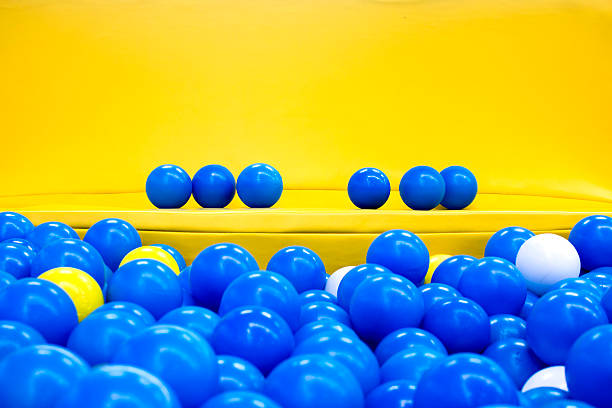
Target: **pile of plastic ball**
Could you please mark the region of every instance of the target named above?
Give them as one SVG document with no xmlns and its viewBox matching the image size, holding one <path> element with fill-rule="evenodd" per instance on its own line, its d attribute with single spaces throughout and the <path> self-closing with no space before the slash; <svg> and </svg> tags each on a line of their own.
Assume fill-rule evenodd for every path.
<svg viewBox="0 0 612 408">
<path fill-rule="evenodd" d="M 400 229 L 385 232 L 372 241 L 363 265 L 345 267 L 328 276 L 320 258 L 308 248 L 293 246 L 278 250 L 264 269 L 245 248 L 225 242 L 204 248 L 189 267 L 177 250 L 165 245 L 142 246 L 139 234 L 129 223 L 118 219 L 103 219 L 89 228 L 82 241 L 71 227 L 55 221 L 34 226 L 22 215 L 5 211 L 0 218 L 0 406 L 24 408 L 202 407 L 291 408 L 375 408 L 522 407 L 612 407 L 612 290 L 612 218 L 592 215 L 575 224 L 568 239 L 552 234 L 536 235 L 524 228 L 512 227 L 496 232 L 486 244 L 485 257 L 432 255 L 417 235 Z"/>
</svg>

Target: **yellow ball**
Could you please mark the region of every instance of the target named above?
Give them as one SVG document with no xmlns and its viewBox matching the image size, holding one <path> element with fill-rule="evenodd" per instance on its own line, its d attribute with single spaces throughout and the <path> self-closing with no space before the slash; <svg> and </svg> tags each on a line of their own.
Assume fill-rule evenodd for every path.
<svg viewBox="0 0 612 408">
<path fill-rule="evenodd" d="M 120 264 L 120 267 L 125 264 L 131 261 L 141 259 L 152 259 L 160 262 L 168 266 L 174 271 L 176 275 L 180 275 L 180 270 L 178 264 L 172 255 L 163 249 L 158 247 L 150 246 L 142 246 L 131 251 L 124 257 Z"/>
<path fill-rule="evenodd" d="M 70 267 L 59 267 L 46 271 L 37 278 L 42 279 L 55 283 L 67 293 L 73 302 L 77 311 L 79 322 L 89 315 L 92 311 L 104 304 L 104 300 L 101 288 L 92 276 L 81 270 Z"/>
<path fill-rule="evenodd" d="M 451 257 L 451 255 L 441 254 L 437 254 L 430 257 L 430 261 L 428 271 L 425 277 L 424 282 L 426 284 L 431 283 L 431 281 L 433 274 L 435 270 L 438 266 L 441 263 L 445 260 Z"/>
</svg>

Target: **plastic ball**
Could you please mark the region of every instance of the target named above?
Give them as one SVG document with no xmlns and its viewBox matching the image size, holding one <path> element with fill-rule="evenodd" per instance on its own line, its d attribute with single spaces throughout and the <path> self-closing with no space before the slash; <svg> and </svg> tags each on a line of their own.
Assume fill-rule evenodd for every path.
<svg viewBox="0 0 612 408">
<path fill-rule="evenodd" d="M 10 243 L 0 243 L 0 271 L 8 273 L 19 279 L 30 276 L 32 264 L 36 256 L 36 253 L 28 248 L 22 245 Z"/>
<path fill-rule="evenodd" d="M 612 325 L 608 324 L 591 329 L 578 338 L 571 348 L 569 354 L 566 365 L 566 378 L 570 393 L 573 398 L 585 401 L 597 407 L 607 407 L 612 406 L 612 395 L 609 389 L 612 379 L 612 337 Z"/>
<path fill-rule="evenodd" d="M 532 292 L 528 290 L 524 305 L 523 306 L 518 316 L 525 320 L 527 319 L 539 297 Z"/>
<path fill-rule="evenodd" d="M 468 299 L 460 298 L 453 298 L 435 303 L 424 316 L 422 328 L 430 332 L 442 341 L 449 353 L 468 352 L 472 352 L 479 353 L 488 346 L 490 338 L 490 329 L 489 318 L 483 308 L 476 303 Z"/>
<path fill-rule="evenodd" d="M 170 311 L 162 317 L 159 321 L 160 324 L 166 324 L 179 326 L 193 331 L 199 334 L 208 341 L 211 341 L 216 325 L 220 322 L 220 317 L 215 313 L 205 308 L 196 306 L 184 306 Z"/>
<path fill-rule="evenodd" d="M 26 216 L 13 212 L 8 211 L 6 212 L 0 212 L 0 242 L 13 238 L 23 238 L 35 228 Z"/>
<path fill-rule="evenodd" d="M 328 356 L 341 363 L 352 372 L 355 377 L 359 382 L 362 389 L 366 394 L 380 383 L 380 379 L 379 366 L 376 358 L 373 353 L 366 344 L 354 336 L 350 335 L 346 335 L 333 331 L 329 331 L 318 336 L 312 336 L 302 341 L 294 350 L 293 356 L 315 354 Z"/>
<path fill-rule="evenodd" d="M 183 256 L 174 248 L 168 245 L 164 244 L 153 244 L 150 246 L 157 247 L 158 247 L 164 250 L 169 253 L 173 257 L 177 264 L 179 271 L 183 271 L 187 266 Z"/>
<path fill-rule="evenodd" d="M 301 306 L 300 313 L 299 327 L 301 327 L 312 322 L 327 320 L 331 320 L 350 326 L 350 319 L 348 313 L 341 307 L 332 303 L 324 301 L 318 301 L 316 302 L 312 302 Z"/>
<path fill-rule="evenodd" d="M 351 201 L 356 207 L 363 209 L 377 209 L 383 205 L 389 197 L 391 189 L 390 183 L 386 175 L 381 171 L 375 168 L 362 168 L 353 174 L 349 180 L 348 185 L 348 194 Z"/>
<path fill-rule="evenodd" d="M 549 290 L 550 291 L 561 289 L 567 289 L 569 290 L 586 292 L 593 297 L 599 300 L 602 298 L 603 293 L 599 286 L 593 282 L 587 279 L 581 278 L 568 278 L 554 284 Z"/>
<path fill-rule="evenodd" d="M 516 260 L 516 265 L 524 277 L 526 281 L 528 289 L 539 295 L 543 294 L 554 284 L 564 279 L 578 277 L 580 273 L 580 259 L 576 250 L 569 241 L 562 237 L 554 234 L 541 234 L 528 239 L 519 249 Z"/>
<path fill-rule="evenodd" d="M 309 290 L 325 288 L 327 276 L 324 264 L 318 255 L 313 251 L 307 248 L 300 246 L 291 246 L 282 249 L 274 254 L 268 263 L 266 270 L 279 273 L 289 280 L 299 293 Z"/>
<path fill-rule="evenodd" d="M 122 259 L 131 251 L 141 246 L 142 244 L 138 231 L 128 222 L 117 218 L 108 218 L 97 222 L 90 227 L 83 238 L 84 241 L 92 245 L 99 253 L 108 267 L 113 271 L 117 269 Z"/>
<path fill-rule="evenodd" d="M 192 192 L 195 200 L 202 208 L 224 208 L 231 202 L 235 195 L 236 191 L 236 184 L 235 179 L 231 172 L 224 166 L 216 164 L 211 164 L 203 167 L 198 170 L 194 176 L 192 182 Z"/>
<path fill-rule="evenodd" d="M 484 253 L 485 257 L 497 257 L 505 259 L 512 263 L 516 263 L 516 257 L 520 248 L 527 240 L 535 235 L 534 233 L 527 229 L 520 227 L 507 227 L 496 232 L 487 242 Z"/>
<path fill-rule="evenodd" d="M 238 195 L 242 202 L 249 207 L 254 208 L 265 208 L 272 207 L 280 199 L 283 189 L 283 182 L 280 173 L 273 167 L 267 164 L 257 163 L 248 166 L 239 174 L 236 185 Z"/>
<path fill-rule="evenodd" d="M 77 233 L 69 226 L 60 222 L 46 222 L 39 225 L 29 232 L 26 239 L 40 249 L 58 239 L 67 238 L 78 240 L 80 239 Z"/>
<path fill-rule="evenodd" d="M 423 298 L 424 303 L 425 311 L 426 312 L 437 302 L 445 299 L 461 297 L 461 294 L 454 288 L 448 285 L 436 283 L 422 285 L 419 289 Z"/>
<path fill-rule="evenodd" d="M 593 327 L 608 323 L 608 319 L 604 310 L 597 300 L 582 292 L 567 290 L 557 290 L 548 293 L 537 301 L 527 320 L 527 339 L 530 346 L 541 360 L 549 365 L 564 364 L 566 360 L 571 346 L 581 335 Z"/>
<path fill-rule="evenodd" d="M 445 192 L 442 200 L 441 205 L 450 210 L 460 210 L 470 205 L 474 200 L 476 196 L 478 188 L 476 179 L 472 172 L 466 168 L 461 166 L 450 166 L 440 172 L 445 184 Z"/>
<path fill-rule="evenodd" d="M 445 195 L 445 181 L 438 171 L 431 167 L 427 166 L 416 166 L 404 174 L 400 182 L 399 189 L 400 195 L 404 203 L 413 210 L 431 210 L 440 204 Z"/>
<path fill-rule="evenodd" d="M 569 240 L 576 249 L 580 257 L 581 266 L 589 271 L 600 267 L 612 266 L 612 253 L 610 249 L 612 246 L 612 218 L 602 215 L 593 215 L 582 219 L 573 227 L 569 235 Z"/>
<path fill-rule="evenodd" d="M 370 263 L 356 266 L 349 271 L 340 282 L 338 289 L 337 299 L 339 300 L 336 302 L 346 310 L 349 310 L 350 303 L 354 292 L 357 286 L 368 278 L 377 274 L 384 273 L 392 273 L 386 268 L 376 264 L 368 264 Z"/>
<path fill-rule="evenodd" d="M 428 270 L 423 282 L 424 284 L 428 284 L 431 283 L 432 277 L 434 272 L 439 265 L 444 261 L 451 257 L 451 255 L 441 254 L 431 255 Z"/>
<path fill-rule="evenodd" d="M 143 307 L 137 304 L 131 302 L 117 301 L 107 303 L 93 311 L 92 314 L 109 311 L 115 311 L 126 312 L 140 319 L 144 324 L 148 326 L 155 323 L 155 319 L 152 314 Z"/>
<path fill-rule="evenodd" d="M 542 408 L 596 408 L 591 405 L 581 401 L 565 399 L 563 400 L 557 400 L 546 404 Z"/>
<path fill-rule="evenodd" d="M 55 408 L 124 408 L 126 403 L 131 408 L 181 408 L 174 391 L 170 389 L 155 376 L 145 371 L 135 367 L 118 365 L 105 365 L 93 369 L 79 380 L 76 384 L 71 385 L 70 390 L 59 402 Z"/>
<path fill-rule="evenodd" d="M 176 275 L 180 274 L 179 266 L 173 255 L 160 247 L 152 246 L 142 246 L 131 251 L 124 257 L 119 266 L 120 267 L 130 262 L 135 260 L 148 259 L 157 261 L 169 267 Z"/>
<path fill-rule="evenodd" d="M 452 287 L 457 288 L 461 277 L 466 269 L 473 263 L 477 261 L 477 258 L 467 255 L 456 255 L 442 261 L 432 274 L 431 283 L 439 283 L 448 285 Z"/>
<path fill-rule="evenodd" d="M 261 394 L 249 391 L 232 391 L 220 394 L 212 398 L 205 403 L 201 408 L 282 408 L 278 404 L 267 397 Z"/>
<path fill-rule="evenodd" d="M 553 401 L 566 399 L 568 397 L 569 393 L 560 389 L 551 387 L 540 387 L 536 388 L 533 388 L 528 391 L 523 393 L 523 398 L 527 401 L 528 405 L 526 406 L 535 408 L 543 406 Z"/>
<path fill-rule="evenodd" d="M 265 375 L 280 362 L 290 355 L 294 347 L 294 339 L 290 328 L 280 315 L 269 309 L 259 306 L 248 306 L 235 309 L 224 316 L 215 328 L 212 340 L 212 344 L 217 354 L 228 354 L 246 359 L 253 364 Z"/>
<path fill-rule="evenodd" d="M 609 321 L 612 322 L 612 290 L 608 290 L 601 300 L 601 305 L 605 312 L 607 316 Z"/>
<path fill-rule="evenodd" d="M 405 380 L 398 380 L 385 383 L 378 386 L 367 395 L 365 402 L 365 408 L 379 408 L 383 407 L 388 408 L 409 408 L 413 406 L 414 394 L 416 390 L 416 384 Z"/>
<path fill-rule="evenodd" d="M 295 344 L 297 345 L 310 337 L 326 335 L 330 331 L 345 335 L 351 336 L 358 338 L 357 334 L 348 326 L 331 319 L 322 319 L 324 320 L 313 321 L 303 326 L 295 333 L 294 338 Z"/>
<path fill-rule="evenodd" d="M 559 389 L 566 392 L 568 391 L 568 387 L 566 381 L 565 366 L 559 365 L 547 367 L 535 373 L 526 381 L 521 390 L 524 393 L 536 388 L 545 387 L 550 387 Z"/>
<path fill-rule="evenodd" d="M 514 315 L 506 314 L 498 314 L 490 317 L 490 342 L 494 343 L 500 340 L 505 340 L 511 338 L 522 339 L 526 338 L 527 323 L 523 319 Z"/>
<path fill-rule="evenodd" d="M 19 322 L 3 320 L 5 321 L 0 321 L 0 362 L 9 354 L 17 350 L 28 346 L 40 344 L 45 344 L 46 342 L 40 333 L 28 325 Z"/>
<path fill-rule="evenodd" d="M 412 383 L 417 384 L 425 372 L 441 363 L 447 355 L 429 347 L 415 346 L 395 354 L 388 358 L 385 363 L 381 366 L 381 382 L 387 382 L 397 380 L 406 380 Z"/>
<path fill-rule="evenodd" d="M 0 406 L 15 408 L 53 408 L 58 400 L 69 391 L 75 382 L 86 374 L 89 368 L 87 364 L 79 357 L 64 348 L 50 345 L 35 345 L 22 348 L 5 357 L 0 364 Z"/>
<path fill-rule="evenodd" d="M 423 241 L 416 235 L 408 231 L 402 230 L 392 230 L 381 234 L 371 243 L 367 251 L 366 262 L 381 265 L 389 269 L 394 273 L 401 275 L 407 278 L 415 284 L 420 284 L 423 280 L 427 272 L 429 264 L 429 253 Z"/>
<path fill-rule="evenodd" d="M 78 323 L 77 311 L 71 299 L 67 293 L 54 283 L 45 280 L 29 278 L 25 278 L 12 284 L 0 293 L 0 319 L 17 321 L 28 325 L 37 330 L 48 342 L 57 344 L 64 345 L 71 331 Z"/>
<path fill-rule="evenodd" d="M 598 285 L 598 286 L 604 295 L 608 289 L 612 288 L 612 267 L 602 267 L 593 270 L 581 276 L 582 279 L 586 279 Z"/>
<path fill-rule="evenodd" d="M 1 242 L 1 243 L 12 244 L 16 244 L 21 245 L 26 247 L 30 250 L 35 253 L 38 251 L 38 248 L 34 246 L 34 244 L 24 238 L 13 238 L 2 241 Z"/>
<path fill-rule="evenodd" d="M 376 343 L 390 333 L 398 329 L 408 327 L 415 327 L 419 325 L 424 313 L 424 303 L 420 292 L 408 279 L 392 274 L 378 274 L 367 279 L 356 288 L 350 304 L 350 316 L 355 330 L 365 341 Z"/>
<path fill-rule="evenodd" d="M 525 280 L 515 265 L 504 259 L 492 257 L 486 257 L 475 262 L 465 270 L 459 282 L 458 289 L 464 296 L 477 302 L 490 315 L 505 313 L 518 315 L 524 303 L 527 291 Z"/>
<path fill-rule="evenodd" d="M 169 267 L 158 261 L 151 259 L 141 259 L 126 263 L 115 272 L 108 287 L 107 297 L 109 301 L 125 301 L 134 303 L 143 307 L 158 319 L 171 310 L 181 306 L 182 302 L 182 290 L 177 276 Z"/>
<path fill-rule="evenodd" d="M 185 170 L 176 165 L 166 164 L 155 168 L 148 176 L 146 182 L 146 194 L 152 204 L 158 208 L 180 208 L 185 205 L 191 196 L 192 190 L 192 183 L 191 179 Z"/>
<path fill-rule="evenodd" d="M 182 306 L 192 306 L 196 304 L 195 300 L 193 298 L 191 287 L 191 276 L 190 278 L 191 270 L 191 266 L 187 266 L 189 267 L 184 268 L 179 275 L 179 281 L 181 285 L 183 298 Z"/>
<path fill-rule="evenodd" d="M 362 408 L 364 404 L 364 396 L 358 381 L 349 369 L 335 359 L 320 355 L 303 355 L 290 358 L 279 364 L 267 377 L 264 388 L 266 394 L 282 406 L 294 408 Z"/>
<path fill-rule="evenodd" d="M 196 257 L 191 266 L 190 278 L 192 294 L 195 300 L 203 306 L 214 311 L 218 310 L 219 304 L 224 291 L 235 278 L 245 273 L 259 270 L 257 263 L 252 255 L 245 249 L 237 245 L 229 243 L 221 243 L 210 246 L 205 249 Z"/>
<path fill-rule="evenodd" d="M 301 305 L 303 305 L 314 302 L 319 301 L 325 301 L 331 303 L 337 303 L 337 297 L 328 292 L 323 290 L 314 289 L 310 290 L 300 293 L 300 299 Z"/>
<path fill-rule="evenodd" d="M 226 355 L 220 355 L 217 359 L 219 380 L 218 385 L 218 392 L 221 393 L 232 391 L 262 391 L 264 384 L 264 377 L 258 369 L 254 365 L 247 361 L 238 357 Z"/>
<path fill-rule="evenodd" d="M 338 288 L 342 280 L 346 275 L 355 266 L 345 266 L 332 273 L 327 280 L 324 290 L 337 297 Z"/>
<path fill-rule="evenodd" d="M 543 368 L 543 365 L 529 347 L 525 339 L 511 338 L 500 340 L 492 344 L 484 351 L 483 356 L 486 356 L 500 365 L 510 377 L 518 388 L 522 387 L 526 380 L 536 372 Z"/>
<path fill-rule="evenodd" d="M 278 313 L 289 325 L 293 331 L 299 329 L 301 303 L 297 292 L 290 282 L 284 276 L 274 272 L 262 271 L 257 271 L 244 274 L 236 278 L 227 288 L 222 297 L 218 313 L 222 316 L 235 309 L 244 306 L 262 306 Z"/>
<path fill-rule="evenodd" d="M 389 334 L 380 342 L 376 348 L 375 353 L 380 364 L 382 365 L 392 356 L 397 353 L 404 352 L 416 347 L 423 348 L 427 348 L 439 354 L 447 355 L 446 349 L 437 337 L 430 333 L 424 330 L 416 328 L 402 328 Z"/>
<path fill-rule="evenodd" d="M 10 285 L 12 283 L 16 282 L 17 280 L 13 275 L 3 271 L 0 271 L 0 292 Z"/>
</svg>

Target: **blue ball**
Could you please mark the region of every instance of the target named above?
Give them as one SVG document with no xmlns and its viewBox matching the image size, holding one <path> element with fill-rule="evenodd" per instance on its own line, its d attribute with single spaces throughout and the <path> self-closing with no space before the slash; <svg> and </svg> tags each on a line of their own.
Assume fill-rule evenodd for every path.
<svg viewBox="0 0 612 408">
<path fill-rule="evenodd" d="M 227 288 L 222 297 L 218 313 L 222 316 L 233 310 L 243 306 L 262 306 L 278 313 L 289 325 L 293 331 L 299 329 L 301 303 L 297 292 L 290 282 L 283 276 L 275 272 L 261 271 L 256 271 L 241 275 L 234 280 Z"/>
<path fill-rule="evenodd" d="M 370 277 L 382 273 L 391 273 L 388 268 L 378 265 L 369 263 L 353 267 L 341 280 L 337 290 L 337 294 L 338 304 L 348 311 L 353 294 L 358 285 Z"/>
<path fill-rule="evenodd" d="M 219 243 L 206 248 L 196 257 L 191 266 L 190 278 L 192 295 L 197 302 L 210 310 L 217 311 L 224 291 L 235 278 L 245 273 L 259 270 L 256 260 L 248 251 L 237 245 L 229 243 Z"/>
<path fill-rule="evenodd" d="M 159 321 L 160 324 L 173 325 L 179 326 L 193 331 L 204 337 L 207 341 L 211 340 L 215 329 L 221 318 L 215 313 L 205 308 L 197 306 L 184 306 L 179 308 L 172 310 L 163 316 Z"/>
<path fill-rule="evenodd" d="M 427 272 L 429 265 L 429 253 L 423 241 L 416 235 L 408 231 L 402 230 L 390 230 L 379 235 L 370 245 L 367 252 L 366 262 L 381 265 L 387 268 L 396 274 L 404 276 L 415 284 L 420 284 L 423 280 Z"/>
<path fill-rule="evenodd" d="M 474 300 L 490 315 L 506 313 L 511 314 L 518 314 L 524 304 L 527 293 L 527 287 L 524 277 L 515 265 L 504 259 L 492 257 L 486 257 L 475 262 L 465 270 L 459 282 L 458 290 L 467 298 Z"/>
<path fill-rule="evenodd" d="M 498 341 L 492 344 L 484 351 L 483 355 L 496 362 L 499 366 L 503 368 L 513 381 L 516 387 L 520 389 L 531 376 L 536 372 L 545 367 L 529 347 L 527 343 L 524 339 L 512 338 L 506 338 Z"/>
<path fill-rule="evenodd" d="M 113 302 L 108 302 L 94 310 L 91 314 L 103 312 L 110 311 L 126 312 L 140 319 L 144 324 L 148 326 L 155 323 L 155 319 L 152 314 L 143 307 L 134 303 L 130 302 L 120 301 L 115 301 Z"/>
<path fill-rule="evenodd" d="M 78 323 L 77 311 L 71 299 L 65 291 L 55 284 L 45 280 L 29 278 L 24 278 L 12 284 L 0 293 L 0 320 L 14 320 L 29 325 L 40 333 L 50 343 L 64 345 L 71 331 Z"/>
<path fill-rule="evenodd" d="M 478 353 L 484 350 L 488 346 L 490 337 L 490 329 L 489 318 L 483 308 L 475 302 L 464 298 L 451 298 L 437 303 L 428 310 L 423 319 L 422 328 L 430 332 L 442 341 L 449 353 L 468 352 Z"/>
<path fill-rule="evenodd" d="M 379 408 L 383 407 L 388 408 L 409 408 L 413 407 L 414 394 L 416 390 L 416 384 L 403 380 L 398 380 L 385 383 L 378 386 L 367 395 L 365 402 L 365 408 Z"/>
<path fill-rule="evenodd" d="M 19 279 L 30 276 L 33 262 L 36 257 L 36 253 L 23 245 L 10 243 L 0 243 L 0 271 L 2 271 L 12 275 L 17 279 Z"/>
<path fill-rule="evenodd" d="M 319 256 L 313 251 L 305 247 L 299 246 L 291 246 L 282 249 L 274 254 L 268 263 L 266 270 L 279 273 L 288 279 L 299 293 L 310 290 L 324 289 L 327 278 L 325 267 Z"/>
<path fill-rule="evenodd" d="M 290 328 L 280 315 L 269 309 L 259 306 L 247 306 L 232 310 L 223 317 L 215 329 L 211 343 L 218 354 L 227 354 L 243 358 L 255 365 L 265 376 L 279 363 L 290 355 L 294 347 L 294 339 Z"/>
<path fill-rule="evenodd" d="M 604 310 L 597 300 L 591 297 L 588 293 L 568 290 L 555 290 L 546 294 L 537 301 L 527 320 L 527 341 L 538 357 L 545 363 L 549 365 L 564 365 L 571 346 L 581 335 L 593 327 L 609 323 Z"/>
<path fill-rule="evenodd" d="M 13 275 L 3 271 L 0 271 L 0 292 L 2 291 L 11 284 L 17 281 L 17 280 Z"/>
<path fill-rule="evenodd" d="M 357 334 L 348 326 L 333 319 L 324 319 L 311 322 L 303 326 L 295 333 L 294 338 L 296 345 L 311 337 L 325 335 L 330 331 L 358 338 Z"/>
<path fill-rule="evenodd" d="M 472 172 L 466 168 L 461 166 L 451 166 L 439 172 L 444 180 L 446 186 L 444 197 L 441 203 L 444 207 L 450 210 L 460 210 L 470 205 L 474 200 L 477 193 L 478 187 L 476 179 Z"/>
<path fill-rule="evenodd" d="M 555 290 L 562 289 L 566 289 L 574 291 L 580 291 L 585 292 L 595 298 L 599 300 L 603 297 L 603 291 L 599 287 L 599 286 L 590 280 L 582 278 L 567 278 L 560 281 L 555 284 L 548 290 L 549 292 Z"/>
<path fill-rule="evenodd" d="M 419 383 L 414 398 L 414 408 L 468 408 L 484 406 L 492 404 L 503 404 L 518 405 L 518 397 L 516 388 L 513 382 L 499 365 L 486 357 L 470 353 L 460 353 L 448 357 L 439 365 L 426 372 Z M 469 381 L 464 380 L 469 377 Z"/>
<path fill-rule="evenodd" d="M 331 303 L 337 303 L 337 298 L 332 294 L 324 290 L 314 289 L 300 293 L 300 301 L 302 306 L 306 304 L 318 301 L 323 301 Z"/>
<path fill-rule="evenodd" d="M 511 338 L 526 339 L 526 332 L 527 324 L 522 318 L 508 314 L 498 314 L 490 317 L 490 342 L 494 343 L 500 340 L 505 340 Z"/>
<path fill-rule="evenodd" d="M 398 380 L 406 380 L 412 383 L 417 384 L 425 372 L 441 363 L 448 354 L 442 353 L 429 347 L 419 346 L 415 346 L 392 355 L 381 367 L 381 381 L 386 382 Z"/>
<path fill-rule="evenodd" d="M 8 212 L 0 212 L 0 242 L 14 238 L 24 238 L 32 231 L 34 227 L 27 217 L 14 212 L 6 211 Z"/>
<path fill-rule="evenodd" d="M 19 408 L 54 408 L 57 401 L 72 388 L 73 384 L 85 375 L 90 367 L 79 357 L 64 348 L 50 345 L 34 345 L 19 349 L 4 358 L 0 364 L 0 405 L 4 407 Z"/>
<path fill-rule="evenodd" d="M 278 365 L 267 377 L 264 388 L 266 394 L 282 406 L 294 408 L 356 408 L 363 407 L 364 401 L 363 393 L 359 383 L 351 371 L 341 363 L 331 357 L 313 354 L 290 357 Z"/>
<path fill-rule="evenodd" d="M 172 255 L 172 256 L 175 260 L 176 261 L 180 271 L 183 271 L 187 266 L 183 256 L 174 248 L 168 245 L 164 244 L 152 244 L 151 246 L 157 247 L 161 248 L 167 252 Z"/>
<path fill-rule="evenodd" d="M 477 258 L 467 255 L 457 255 L 446 259 L 438 265 L 432 276 L 431 283 L 439 283 L 448 285 L 452 287 L 457 288 L 462 275 L 467 268 L 477 261 Z"/>
<path fill-rule="evenodd" d="M 539 296 L 528 290 L 524 305 L 523 306 L 520 311 L 519 315 L 522 319 L 527 320 L 527 319 L 533 308 L 533 307 L 539 298 Z"/>
<path fill-rule="evenodd" d="M 60 222 L 46 222 L 39 225 L 29 232 L 26 239 L 32 243 L 36 248 L 41 249 L 47 245 L 58 239 L 69 238 L 77 240 L 80 239 L 77 233 L 69 226 Z"/>
<path fill-rule="evenodd" d="M 174 392 L 153 375 L 136 367 L 116 365 L 104 365 L 93 369 L 79 380 L 76 384 L 70 384 L 70 391 L 59 402 L 55 408 L 124 408 L 126 403 L 131 408 L 181 408 Z"/>
<path fill-rule="evenodd" d="M 446 349 L 439 339 L 432 334 L 424 330 L 416 328 L 404 328 L 395 331 L 386 336 L 377 346 L 375 352 L 379 362 L 382 365 L 392 356 L 397 353 L 403 352 L 416 347 L 427 348 L 437 353 L 447 355 Z"/>
<path fill-rule="evenodd" d="M 280 173 L 273 167 L 269 165 L 261 163 L 257 163 L 248 166 L 239 174 L 236 185 L 238 195 L 242 202 L 249 207 L 254 208 L 265 208 L 272 207 L 280 199 L 283 189 L 283 182 Z"/>
<path fill-rule="evenodd" d="M 31 267 L 30 274 L 32 277 L 36 277 L 49 270 L 58 267 L 72 267 L 83 271 L 93 277 L 101 288 L 105 285 L 105 265 L 103 259 L 94 247 L 86 242 L 76 239 L 68 238 L 70 239 L 57 239 L 41 249 L 35 257 Z"/>
<path fill-rule="evenodd" d="M 367 394 L 371 390 L 379 384 L 380 380 L 379 366 L 376 358 L 368 346 L 356 337 L 352 335 L 347 335 L 334 331 L 329 331 L 317 336 L 312 336 L 302 341 L 294 350 L 293 356 L 314 354 L 328 356 L 341 363 L 352 372 L 355 377 L 359 382 L 363 392 Z"/>
<path fill-rule="evenodd" d="M 438 171 L 431 167 L 427 166 L 416 166 L 404 174 L 400 182 L 399 189 L 400 195 L 404 203 L 413 210 L 431 210 L 440 204 L 445 194 L 445 181 Z"/>
<path fill-rule="evenodd" d="M 11 238 L 1 242 L 1 243 L 12 244 L 18 244 L 24 246 L 30 250 L 31 251 L 35 253 L 39 250 L 38 249 L 33 243 L 28 240 L 24 238 Z"/>
<path fill-rule="evenodd" d="M 326 320 L 330 320 L 336 322 L 349 326 L 351 325 L 348 313 L 340 306 L 326 301 L 316 301 L 301 306 L 299 324 L 300 328 L 310 323 Z"/>
<path fill-rule="evenodd" d="M 278 404 L 267 397 L 258 393 L 247 391 L 232 391 L 220 394 L 212 398 L 205 403 L 201 408 L 282 408 Z"/>
<path fill-rule="evenodd" d="M 612 266 L 612 253 L 609 249 L 612 244 L 612 218 L 602 215 L 593 215 L 585 218 L 578 222 L 572 229 L 569 235 L 569 241 L 576 249 L 580 257 L 581 267 L 589 271 L 602 267 Z"/>
<path fill-rule="evenodd" d="M 601 292 L 605 294 L 612 286 L 612 267 L 602 267 L 593 270 L 581 276 L 582 279 L 586 279 L 596 284 L 600 288 Z"/>
<path fill-rule="evenodd" d="M 542 408 L 596 408 L 591 405 L 581 401 L 565 399 L 563 400 L 557 400 L 547 404 Z"/>
<path fill-rule="evenodd" d="M 182 270 L 179 275 L 179 281 L 181 285 L 183 297 L 183 306 L 192 306 L 197 304 L 193 298 L 191 287 L 191 279 L 190 275 L 191 271 L 191 266 L 188 266 Z"/>
<path fill-rule="evenodd" d="M 182 306 L 182 290 L 177 276 L 167 265 L 152 259 L 140 259 L 126 263 L 115 272 L 109 284 L 107 293 L 108 301 L 125 301 L 134 303 L 143 307 L 158 319 L 171 310 Z"/>
<path fill-rule="evenodd" d="M 0 362 L 8 355 L 13 352 L 24 347 L 47 343 L 40 333 L 31 327 L 25 324 L 18 322 L 5 320 L 0 322 Z"/>
<path fill-rule="evenodd" d="M 166 164 L 155 168 L 148 176 L 146 182 L 146 193 L 151 203 L 158 208 L 180 208 L 185 205 L 191 196 L 192 190 L 192 183 L 191 179 L 185 170 L 176 165 Z"/>
<path fill-rule="evenodd" d="M 524 242 L 535 235 L 534 233 L 527 229 L 520 227 L 508 227 L 500 230 L 493 234 L 487 242 L 484 253 L 485 257 L 497 257 L 505 259 L 512 263 L 516 263 L 516 257 L 520 248 Z"/>
<path fill-rule="evenodd" d="M 451 298 L 461 297 L 461 294 L 454 288 L 448 285 L 437 283 L 432 283 L 423 285 L 419 289 L 424 300 L 425 312 L 427 312 L 433 305 L 439 301 Z"/>
<path fill-rule="evenodd" d="M 389 197 L 391 189 L 390 183 L 386 175 L 381 171 L 375 168 L 362 168 L 353 174 L 349 180 L 348 185 L 348 194 L 352 203 L 359 208 L 364 209 L 376 209 L 383 206 Z"/>
<path fill-rule="evenodd" d="M 226 355 L 220 355 L 217 359 L 219 380 L 217 389 L 219 393 L 223 393 L 231 391 L 259 391 L 263 390 L 264 382 L 264 377 L 256 367 L 248 361 L 238 357 Z"/>
<path fill-rule="evenodd" d="M 540 387 L 529 390 L 523 393 L 522 394 L 529 407 L 538 408 L 544 406 L 548 403 L 553 402 L 557 400 L 561 400 L 566 399 L 570 394 L 566 391 L 562 390 L 558 388 L 550 387 Z"/>
<path fill-rule="evenodd" d="M 92 245 L 99 252 L 107 266 L 113 271 L 117 269 L 125 255 L 134 249 L 142 246 L 142 242 L 138 232 L 131 224 L 126 221 L 115 218 L 108 218 L 97 222 L 90 227 L 83 238 L 84 241 Z"/>
<path fill-rule="evenodd" d="M 199 169 L 194 176 L 192 182 L 192 192 L 195 200 L 202 208 L 224 208 L 231 202 L 235 195 L 236 191 L 236 183 L 233 175 L 227 168 L 221 165 L 214 164 L 207 165 Z"/>
<path fill-rule="evenodd" d="M 357 287 L 353 295 L 350 305 L 350 316 L 355 330 L 361 338 L 370 343 L 377 343 L 390 333 L 398 329 L 408 327 L 417 327 L 420 323 L 424 313 L 424 305 L 422 297 L 418 289 L 408 279 L 392 274 L 378 274 L 368 278 Z"/>
<path fill-rule="evenodd" d="M 612 290 L 608 290 L 601 300 L 601 305 L 605 312 L 607 316 L 609 321 L 612 322 Z"/>
</svg>

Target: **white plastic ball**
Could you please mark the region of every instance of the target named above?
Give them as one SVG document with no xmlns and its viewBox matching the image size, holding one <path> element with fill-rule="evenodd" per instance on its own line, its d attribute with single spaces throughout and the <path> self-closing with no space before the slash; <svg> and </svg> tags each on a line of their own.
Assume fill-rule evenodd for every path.
<svg viewBox="0 0 612 408">
<path fill-rule="evenodd" d="M 325 290 L 330 293 L 337 297 L 338 288 L 341 281 L 348 272 L 354 268 L 354 266 L 346 266 L 337 270 L 330 275 L 326 283 Z"/>
<path fill-rule="evenodd" d="M 546 233 L 534 236 L 529 239 L 520 247 L 516 259 L 516 265 L 526 280 L 527 286 L 530 290 L 539 295 L 544 294 L 551 286 L 560 281 L 567 278 L 575 278 L 579 276 L 581 267 L 580 260 L 578 253 L 574 246 L 566 239 L 558 235 Z"/>
<path fill-rule="evenodd" d="M 525 392 L 535 388 L 544 387 L 551 387 L 560 389 L 566 391 L 568 391 L 565 374 L 565 366 L 551 366 L 536 372 L 523 384 L 522 392 Z"/>
</svg>

